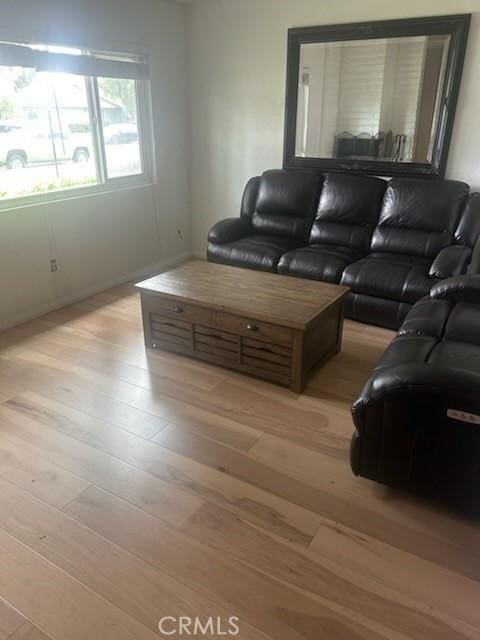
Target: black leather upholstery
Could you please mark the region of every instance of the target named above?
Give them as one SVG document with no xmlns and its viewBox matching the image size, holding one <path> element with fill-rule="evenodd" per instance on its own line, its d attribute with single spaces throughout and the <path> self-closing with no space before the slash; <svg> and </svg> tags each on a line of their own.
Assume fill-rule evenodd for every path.
<svg viewBox="0 0 480 640">
<path fill-rule="evenodd" d="M 319 201 L 317 214 L 311 230 L 308 246 L 284 255 L 279 262 L 278 271 L 283 274 L 338 283 L 346 266 L 364 256 L 368 251 L 374 226 L 378 220 L 381 203 L 386 186 L 386 182 L 380 179 L 339 174 L 326 174 Z"/>
<path fill-rule="evenodd" d="M 352 409 L 356 432 L 352 440 L 351 463 L 355 473 L 394 486 L 463 500 L 474 497 L 478 509 L 478 493 L 480 489 L 480 428 L 475 419 L 480 423 L 480 276 L 462 276 L 436 285 L 429 296 L 417 302 L 410 312 L 397 335 L 385 352 Z"/>
<path fill-rule="evenodd" d="M 252 228 L 250 222 L 244 218 L 231 218 L 225 219 L 217 223 L 209 232 L 208 241 L 214 243 L 222 244 L 239 240 L 252 234 Z"/>
<path fill-rule="evenodd" d="M 431 287 L 442 279 L 480 269 L 480 195 L 468 193 L 468 184 L 449 180 L 394 179 L 389 182 L 377 178 L 352 175 L 273 170 L 251 179 L 246 186 L 239 219 L 222 221 L 213 227 L 209 235 L 208 258 L 213 261 L 282 273 L 286 275 L 344 284 L 352 288 L 347 305 L 347 317 L 398 329 L 413 304 L 428 293 Z"/>
<path fill-rule="evenodd" d="M 309 243 L 322 245 L 329 244 L 348 247 L 362 253 L 367 253 L 370 245 L 372 231 L 378 221 L 379 213 L 387 183 L 380 179 L 340 174 L 327 174 L 324 183 L 320 198 L 317 214 L 311 230 Z"/>
<path fill-rule="evenodd" d="M 319 244 L 300 248 L 285 254 L 281 258 L 278 264 L 278 273 L 310 279 L 322 280 L 326 282 L 339 283 L 343 272 L 346 266 L 361 257 L 361 253 L 352 248 L 330 244 L 323 245 Z"/>
<path fill-rule="evenodd" d="M 376 252 L 348 266 L 344 271 L 341 283 L 352 288 L 352 292 L 408 303 L 413 303 L 428 293 L 431 287 L 436 281 L 429 277 L 430 261 L 423 257 L 390 253 Z"/>
<path fill-rule="evenodd" d="M 385 195 L 379 222 L 372 239 L 371 250 L 375 252 L 381 251 L 414 255 L 430 258 L 434 258 L 441 249 L 453 243 L 453 237 L 468 197 L 469 187 L 465 183 L 454 181 L 427 181 L 418 179 L 396 178 L 389 183 Z"/>
<path fill-rule="evenodd" d="M 245 188 L 242 200 L 241 207 L 241 217 L 251 219 L 255 210 L 261 178 L 257 176 L 250 179 L 247 184 Z"/>
<path fill-rule="evenodd" d="M 433 299 L 444 299 L 453 302 L 468 302 L 480 304 L 480 273 L 466 277 L 454 277 L 444 280 L 433 287 L 430 294 Z"/>
<path fill-rule="evenodd" d="M 448 300 L 438 301 L 433 306 L 431 303 L 431 298 L 428 296 L 418 301 L 411 309 L 403 323 L 398 333 L 399 336 L 406 335 L 428 335 L 440 339 L 443 334 L 447 320 L 451 311 L 452 305 Z"/>
<path fill-rule="evenodd" d="M 352 293 L 410 305 L 427 294 L 437 279 L 466 272 L 472 257 L 471 249 L 465 245 L 454 245 L 455 239 L 454 235 L 463 213 L 468 196 L 468 185 L 455 181 L 426 182 L 418 179 L 393 179 L 386 189 L 378 224 L 373 232 L 369 255 L 345 268 L 341 281 L 345 285 L 351 287 Z M 408 308 L 398 308 L 394 317 L 391 304 L 386 319 L 382 313 L 377 314 L 385 327 L 398 328 Z M 365 317 L 354 315 L 356 319 L 365 321 Z"/>
<path fill-rule="evenodd" d="M 396 329 L 400 326 L 412 307 L 412 305 L 408 303 L 367 295 L 360 294 L 351 292 L 347 297 L 346 302 L 345 313 L 346 317 L 369 324 L 376 325 L 392 329 Z"/>
<path fill-rule="evenodd" d="M 284 236 L 306 242 L 318 203 L 323 178 L 313 173 L 291 172 L 272 170 L 263 174 L 259 185 L 256 202 L 251 221 L 255 233 L 277 236 Z"/>
<path fill-rule="evenodd" d="M 472 258 L 472 249 L 464 245 L 451 245 L 441 250 L 431 265 L 429 272 L 429 276 L 439 278 L 446 278 L 457 275 L 465 274 Z"/>
<path fill-rule="evenodd" d="M 229 220 L 217 223 L 209 233 L 208 259 L 212 261 L 267 271 L 276 271 L 280 257 L 292 249 L 306 243 L 317 207 L 322 184 L 324 177 L 313 173 L 289 172 L 278 170 L 267 171 L 259 178 L 252 178 L 247 184 L 242 201 L 240 222 L 236 225 Z"/>
<path fill-rule="evenodd" d="M 239 266 L 247 266 L 250 268 L 265 271 L 275 272 L 280 257 L 298 244 L 294 239 L 288 237 L 278 237 L 266 235 L 254 235 L 234 242 L 219 244 L 213 242 L 209 243 L 208 252 L 209 261 Z"/>
</svg>

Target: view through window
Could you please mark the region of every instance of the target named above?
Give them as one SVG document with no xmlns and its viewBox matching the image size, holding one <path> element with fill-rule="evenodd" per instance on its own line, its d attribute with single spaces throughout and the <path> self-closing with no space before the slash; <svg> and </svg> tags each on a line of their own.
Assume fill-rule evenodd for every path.
<svg viewBox="0 0 480 640">
<path fill-rule="evenodd" d="M 132 79 L 98 78 L 100 100 L 103 106 L 101 111 L 107 164 L 107 173 L 109 177 L 117 177 L 141 173 L 142 169 L 141 154 L 139 139 L 137 101 L 137 95 L 135 83 Z M 121 113 L 115 110 L 117 105 L 121 105 Z"/>
<path fill-rule="evenodd" d="M 145 173 L 145 149 L 140 133 L 139 115 L 146 112 L 140 108 L 143 97 L 142 84 L 145 78 L 121 77 L 122 72 L 135 76 L 140 65 L 123 60 L 118 63 L 104 58 L 89 58 L 77 50 L 61 49 L 50 53 L 34 66 L 8 66 L 2 63 L 3 59 L 12 59 L 12 45 L 7 45 L 7 57 L 0 43 L 0 201 L 72 188 L 77 188 L 106 183 L 117 178 L 138 177 Z M 29 52 L 45 54 L 45 48 L 39 52 L 30 47 Z M 13 49 L 14 59 L 17 55 L 17 49 Z M 96 75 L 97 68 L 104 76 Z M 141 122 L 143 131 L 147 123 Z M 88 74 L 78 73 L 84 69 Z M 18 51 L 27 49 L 19 46 Z"/>
</svg>

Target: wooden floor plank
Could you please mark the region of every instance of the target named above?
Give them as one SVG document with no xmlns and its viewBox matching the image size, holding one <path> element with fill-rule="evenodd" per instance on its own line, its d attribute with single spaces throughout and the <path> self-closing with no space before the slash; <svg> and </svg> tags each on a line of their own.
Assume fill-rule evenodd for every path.
<svg viewBox="0 0 480 640">
<path fill-rule="evenodd" d="M 300 638 L 311 640 L 329 636 L 332 630 L 340 637 L 360 639 L 388 637 L 388 630 L 360 613 L 348 612 L 344 603 L 342 616 L 332 601 L 302 593 L 236 561 L 187 535 L 170 527 L 154 517 L 139 511 L 133 507 L 94 487 L 72 502 L 65 511 L 94 530 L 159 568 L 176 577 L 185 584 L 195 587 L 207 597 L 213 597 L 224 606 L 228 603 L 235 609 L 238 616 L 262 630 L 267 630 L 277 640 L 296 640 Z M 106 511 L 109 515 L 108 521 L 102 516 Z"/>
<path fill-rule="evenodd" d="M 341 567 L 360 581 L 374 581 L 383 588 L 388 588 L 408 595 L 419 603 L 424 603 L 433 610 L 438 610 L 441 602 L 441 611 L 475 626 L 477 630 L 480 626 L 480 609 L 474 604 L 480 600 L 480 583 L 445 569 L 418 556 L 404 552 L 392 546 L 331 521 L 325 519 L 310 547 L 324 562 L 335 564 L 336 571 L 341 572 Z"/>
<path fill-rule="evenodd" d="M 0 356 L 0 378 L 2 382 L 8 380 L 10 386 L 9 399 L 15 396 L 30 390 L 40 393 L 45 396 L 62 402 L 68 406 L 79 409 L 93 417 L 105 420 L 116 426 L 146 438 L 150 438 L 161 430 L 169 422 L 155 415 L 145 412 L 123 402 L 121 396 L 117 399 L 98 392 L 93 385 L 85 387 L 74 383 L 70 376 L 58 372 L 53 374 L 45 368 L 37 367 L 30 369 L 12 362 L 4 360 Z"/>
<path fill-rule="evenodd" d="M 69 365 L 61 360 L 45 357 L 42 365 L 42 354 L 18 349 L 2 350 L 0 360 L 0 380 L 12 380 L 16 383 L 9 395 L 29 389 L 61 401 L 65 404 L 75 407 L 127 430 L 145 437 L 151 437 L 156 433 L 168 422 L 175 422 L 195 431 L 199 431 L 245 450 L 254 444 L 261 434 L 258 430 L 208 409 L 202 410 L 182 400 L 159 392 L 154 393 L 152 389 L 141 388 L 76 365 Z M 178 383 L 172 387 L 178 391 Z"/>
<path fill-rule="evenodd" d="M 228 380 L 218 385 L 213 392 L 207 393 L 187 384 L 182 385 L 182 393 L 178 394 L 178 384 L 165 378 L 159 378 L 147 388 L 133 384 L 115 376 L 115 372 L 100 373 L 70 361 L 65 361 L 21 347 L 12 347 L 1 352 L 1 360 L 7 360 L 0 368 L 0 384 L 2 371 L 9 376 L 15 376 L 27 382 L 33 378 L 39 381 L 45 372 L 93 389 L 110 396 L 122 398 L 124 403 L 172 422 L 178 414 L 196 418 L 213 413 L 228 420 L 234 420 L 245 426 L 284 437 L 309 447 L 322 449 L 325 445 L 323 435 L 329 424 L 329 419 L 320 412 L 282 402 L 267 403 L 261 394 L 252 392 L 246 395 L 244 388 Z"/>
<path fill-rule="evenodd" d="M 30 623 L 31 622 L 26 621 L 12 636 L 10 636 L 9 640 L 51 640 L 51 636 L 48 636 L 39 629 Z"/>
<path fill-rule="evenodd" d="M 388 543 L 395 544 L 408 552 L 420 549 L 427 559 L 476 579 L 480 579 L 480 550 L 477 543 L 478 525 L 469 523 L 458 518 L 445 516 L 442 521 L 450 526 L 438 530 L 434 524 L 442 519 L 439 513 L 434 519 L 428 510 L 416 507 L 415 500 L 402 500 L 401 496 L 397 505 L 387 501 L 383 505 L 366 487 L 368 482 L 355 478 L 350 472 L 347 458 L 342 466 L 332 459 L 331 463 L 315 451 L 309 452 L 308 456 L 296 460 L 296 464 L 288 464 L 288 451 L 280 455 L 280 463 L 277 458 L 274 464 L 269 464 L 269 460 L 257 459 L 214 442 L 189 434 L 177 428 L 168 427 L 155 437 L 154 441 L 182 455 L 212 466 L 221 465 L 223 470 L 230 475 L 248 481 L 262 489 L 279 496 L 327 518 L 342 523 Z M 291 443 L 285 445 L 287 450 L 291 447 L 294 451 L 305 450 Z M 317 463 L 313 469 L 309 465 L 312 455 Z M 398 526 L 402 526 L 403 537 L 398 537 Z"/>
<path fill-rule="evenodd" d="M 0 559 L 2 570 L 0 574 L 0 593 L 29 619 L 36 626 L 42 629 L 55 640 L 85 640 L 85 638 L 108 640 L 158 640 L 158 635 L 80 583 L 68 574 L 59 569 L 8 534 L 0 528 Z"/>
<path fill-rule="evenodd" d="M 57 432 L 53 429 L 46 427 L 42 429 L 41 424 L 0 406 L 0 436 L 60 466 L 81 477 L 89 483 L 93 483 L 158 515 L 169 522 L 180 523 L 201 505 L 201 499 L 179 488 L 150 475 L 103 452 Z M 311 534 L 310 542 L 318 527 Z"/>
<path fill-rule="evenodd" d="M 54 325 L 40 318 L 18 329 L 33 336 L 47 339 L 51 343 L 62 346 L 68 346 L 102 355 L 106 355 L 106 344 L 108 344 L 108 353 L 111 357 L 128 364 L 150 370 L 161 375 L 166 375 L 181 382 L 189 382 L 207 390 L 215 387 L 226 376 L 225 372 L 212 366 L 206 366 L 199 362 L 181 357 L 167 355 L 159 351 L 151 352 L 146 352 L 143 345 L 136 342 L 132 345 L 128 343 L 113 344 L 95 336 L 91 331 L 87 333 L 77 327 L 69 325 Z M 140 314 L 135 314 L 141 324 Z M 130 311 L 129 315 L 133 315 Z"/>
<path fill-rule="evenodd" d="M 68 420 L 62 419 L 62 414 L 56 414 L 51 422 L 42 407 L 19 397 L 9 404 L 0 405 L 0 434 L 58 464 L 62 464 L 72 472 L 105 489 L 170 522 L 179 523 L 201 505 L 200 500 L 207 500 L 243 516 L 281 535 L 305 545 L 309 545 L 323 520 L 321 516 L 230 476 L 217 469 L 213 469 L 132 435 L 118 432 L 104 423 L 102 432 L 98 424 L 91 440 L 87 429 L 75 430 Z M 91 447 L 92 442 L 100 442 L 101 437 L 104 451 Z"/>
<path fill-rule="evenodd" d="M 167 426 L 166 422 L 158 422 L 151 431 L 144 432 L 140 438 L 135 434 L 122 429 L 118 430 L 117 426 L 99 419 L 83 411 L 60 402 L 56 399 L 30 391 L 27 391 L 3 404 L 7 407 L 13 407 L 19 410 L 23 410 L 28 415 L 47 425 L 77 436 L 82 440 L 87 441 L 98 449 L 105 450 L 110 449 L 109 440 L 114 444 L 117 440 L 127 446 L 142 445 L 142 440 L 156 435 Z"/>
<path fill-rule="evenodd" d="M 480 580 L 480 569 L 478 547 L 478 521 L 439 509 L 434 512 L 428 509 L 425 501 L 392 489 L 387 500 L 379 500 L 369 488 L 370 483 L 351 474 L 347 456 L 342 466 L 322 454 L 265 434 L 249 452 L 250 456 L 268 466 L 287 475 L 294 480 L 300 480 L 309 486 L 322 490 L 326 488 L 340 500 L 356 503 L 360 500 L 366 515 L 354 522 L 356 531 L 398 546 L 397 528 L 401 527 L 405 541 L 402 549 L 418 554 L 438 564 L 457 571 L 476 580 Z M 369 526 L 370 516 L 378 525 L 378 517 L 384 517 L 383 536 L 375 527 Z M 344 515 L 338 524 L 346 523 Z"/>
<path fill-rule="evenodd" d="M 0 439 L 0 477 L 24 489 L 28 492 L 54 506 L 60 508 L 64 506 L 89 487 L 91 483 L 59 466 L 5 439 Z"/>
<path fill-rule="evenodd" d="M 3 402 L 7 401 L 9 399 L 14 395 L 16 394 L 11 391 L 11 390 L 4 388 L 3 389 L 0 385 L 0 404 Z"/>
<path fill-rule="evenodd" d="M 8 640 L 14 632 L 22 626 L 25 620 L 24 616 L 15 609 L 2 598 L 0 596 L 0 640 Z"/>
<path fill-rule="evenodd" d="M 471 581 L 459 580 L 465 600 L 458 609 L 451 607 L 448 615 L 433 601 L 428 605 L 410 596 L 408 588 L 400 590 L 388 589 L 386 580 L 381 584 L 365 580 L 357 580 L 354 573 L 344 572 L 334 561 L 325 561 L 321 555 L 317 555 L 273 537 L 267 533 L 211 505 L 206 504 L 182 525 L 182 529 L 199 539 L 268 574 L 316 595 L 339 602 L 343 600 L 349 609 L 372 616 L 386 626 L 418 640 L 475 638 L 480 620 L 480 613 L 474 610 L 480 591 L 479 585 Z M 466 624 L 464 615 L 470 611 L 470 622 Z M 450 575 L 444 575 L 445 583 L 451 582 Z M 437 578 L 443 575 L 439 570 Z"/>
<path fill-rule="evenodd" d="M 144 348 L 138 348 L 134 351 L 121 345 L 108 345 L 103 341 L 90 340 L 73 329 L 62 332 L 56 327 L 38 335 L 31 336 L 29 340 L 29 348 L 39 353 L 66 361 L 73 361 L 78 364 L 99 372 L 115 372 L 115 376 L 126 381 L 149 389 L 158 377 L 160 383 L 164 377 L 170 382 L 176 380 L 190 384 L 203 390 L 208 391 L 215 387 L 224 377 L 219 372 L 207 372 L 203 375 L 199 375 L 198 364 L 195 368 L 184 362 L 180 362 L 175 366 L 160 355 L 154 354 L 146 354 Z M 19 334 L 30 333 L 24 329 L 17 330 Z"/>
<path fill-rule="evenodd" d="M 158 630 L 161 615 L 199 617 L 215 616 L 226 620 L 235 613 L 219 606 L 216 602 L 203 597 L 177 580 L 73 520 L 63 513 L 48 506 L 5 483 L 0 478 L 0 528 L 56 566 L 154 632 Z M 255 630 L 242 621 L 244 636 L 250 638 L 259 637 Z"/>
</svg>

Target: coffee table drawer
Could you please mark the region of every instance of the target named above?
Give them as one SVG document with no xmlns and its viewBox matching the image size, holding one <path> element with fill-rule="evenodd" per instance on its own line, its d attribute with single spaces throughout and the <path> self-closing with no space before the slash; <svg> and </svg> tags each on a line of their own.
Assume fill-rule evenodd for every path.
<svg viewBox="0 0 480 640">
<path fill-rule="evenodd" d="M 216 324 L 219 328 L 259 340 L 264 340 L 273 344 L 292 345 L 292 330 L 288 328 L 239 316 L 221 312 L 217 312 L 216 317 Z"/>
<path fill-rule="evenodd" d="M 149 307 L 151 313 L 157 313 L 174 317 L 181 321 L 184 321 L 196 323 L 211 324 L 214 314 L 212 310 L 181 302 L 177 302 L 173 300 L 157 296 L 153 299 L 151 299 Z"/>
</svg>

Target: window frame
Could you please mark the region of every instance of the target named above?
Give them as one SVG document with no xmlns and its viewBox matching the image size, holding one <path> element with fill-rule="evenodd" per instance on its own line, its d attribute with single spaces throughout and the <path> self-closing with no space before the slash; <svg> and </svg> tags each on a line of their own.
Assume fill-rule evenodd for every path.
<svg viewBox="0 0 480 640">
<path fill-rule="evenodd" d="M 23 194 L 18 196 L 0 199 L 0 212 L 61 201 L 110 193 L 127 189 L 144 187 L 152 185 L 155 180 L 153 121 L 151 103 L 151 88 L 149 78 L 136 79 L 124 78 L 135 83 L 137 118 L 138 139 L 141 167 L 141 172 L 134 174 L 109 178 L 102 124 L 100 95 L 97 76 L 79 75 L 84 79 L 88 105 L 92 147 L 96 171 L 97 184 L 67 187 L 41 193 Z M 144 54 L 109 52 L 112 57 L 135 58 L 141 57 L 148 67 L 149 62 L 148 56 Z M 93 54 L 93 50 L 88 51 Z"/>
</svg>

